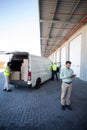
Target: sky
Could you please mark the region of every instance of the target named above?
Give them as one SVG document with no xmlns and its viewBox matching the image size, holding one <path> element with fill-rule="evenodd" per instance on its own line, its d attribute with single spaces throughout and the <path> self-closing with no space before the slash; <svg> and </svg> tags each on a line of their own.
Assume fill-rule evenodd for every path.
<svg viewBox="0 0 87 130">
<path fill-rule="evenodd" d="M 40 36 L 39 21 L 38 4 L 38 0 L 0 0 L 0 51 L 26 51 L 30 53 L 30 54 L 39 55 L 40 55 Z"/>
</svg>

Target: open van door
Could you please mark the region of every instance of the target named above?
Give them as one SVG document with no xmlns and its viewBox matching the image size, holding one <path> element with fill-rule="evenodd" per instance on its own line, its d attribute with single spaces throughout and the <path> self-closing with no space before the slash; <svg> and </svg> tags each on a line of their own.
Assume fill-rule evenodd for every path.
<svg viewBox="0 0 87 130">
<path fill-rule="evenodd" d="M 0 72 L 4 72 L 5 67 L 8 61 L 10 61 L 12 54 L 12 52 L 8 53 L 10 52 L 4 51 L 0 51 Z"/>
<path fill-rule="evenodd" d="M 9 56 L 9 60 L 6 62 L 10 61 L 11 63 L 11 68 L 12 72 L 10 78 L 10 83 L 12 84 L 19 85 L 20 83 L 20 85 L 28 82 L 29 72 L 28 74 L 29 66 L 29 53 L 27 52 L 13 51 L 1 51 L 0 54 L 7 55 Z"/>
<path fill-rule="evenodd" d="M 0 51 L 0 55 L 5 55 L 3 56 L 7 55 L 8 56 L 8 61 L 6 59 L 7 63 L 9 61 L 10 61 L 11 58 L 13 54 L 17 53 L 18 52 L 20 51 Z"/>
</svg>

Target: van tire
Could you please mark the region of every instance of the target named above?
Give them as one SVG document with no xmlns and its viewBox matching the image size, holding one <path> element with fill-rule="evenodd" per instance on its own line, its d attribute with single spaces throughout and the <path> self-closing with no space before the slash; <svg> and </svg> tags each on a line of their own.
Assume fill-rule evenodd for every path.
<svg viewBox="0 0 87 130">
<path fill-rule="evenodd" d="M 36 87 L 36 89 L 40 88 L 41 82 L 41 78 L 38 78 L 36 81 L 35 89 Z"/>
</svg>

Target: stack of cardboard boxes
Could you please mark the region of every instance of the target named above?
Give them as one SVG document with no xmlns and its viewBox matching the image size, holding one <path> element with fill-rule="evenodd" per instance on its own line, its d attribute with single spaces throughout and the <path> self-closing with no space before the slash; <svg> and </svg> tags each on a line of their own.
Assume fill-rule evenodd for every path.
<svg viewBox="0 0 87 130">
<path fill-rule="evenodd" d="M 21 67 L 21 71 L 14 71 L 11 73 L 10 80 L 20 80 L 27 81 L 28 79 L 28 59 L 24 59 L 22 64 Z"/>
<path fill-rule="evenodd" d="M 20 80 L 20 71 L 14 71 L 11 73 L 10 80 Z"/>
<path fill-rule="evenodd" d="M 21 80 L 27 81 L 28 79 L 28 59 L 24 59 L 21 67 Z"/>
</svg>

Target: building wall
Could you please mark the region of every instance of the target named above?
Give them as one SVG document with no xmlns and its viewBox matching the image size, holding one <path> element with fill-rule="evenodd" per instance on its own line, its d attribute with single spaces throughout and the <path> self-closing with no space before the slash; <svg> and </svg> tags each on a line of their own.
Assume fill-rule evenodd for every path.
<svg viewBox="0 0 87 130">
<path fill-rule="evenodd" d="M 80 77 L 80 73 L 81 63 L 81 34 L 78 36 L 70 42 L 70 49 L 69 54 L 69 58 L 72 63 L 72 68 L 74 71 L 74 73 L 78 76 L 76 77 Z"/>
<path fill-rule="evenodd" d="M 57 49 L 55 53 L 57 52 L 57 54 L 60 50 L 60 53 L 61 54 L 61 51 L 64 46 L 66 46 L 66 54 L 64 54 L 65 56 L 65 60 L 70 60 L 70 42 L 74 39 L 80 35 L 81 35 L 81 56 L 80 71 L 80 78 L 83 80 L 87 81 L 87 23 L 86 25 L 82 25 L 84 26 L 82 27 L 71 37 L 70 36 L 70 40 L 69 38 L 59 49 L 58 47 L 58 51 Z M 60 55 L 60 58 L 62 56 Z M 61 62 L 61 58 L 60 59 Z"/>
<path fill-rule="evenodd" d="M 81 35 L 82 33 L 82 37 L 81 44 L 82 42 L 81 47 L 81 65 L 80 78 L 86 81 L 87 81 L 87 26 L 86 24 L 82 30 L 82 31 Z"/>
<path fill-rule="evenodd" d="M 65 66 L 66 58 L 66 53 L 67 47 L 66 49 L 67 46 L 66 45 L 62 47 L 61 50 L 61 67 L 64 67 Z"/>
</svg>

